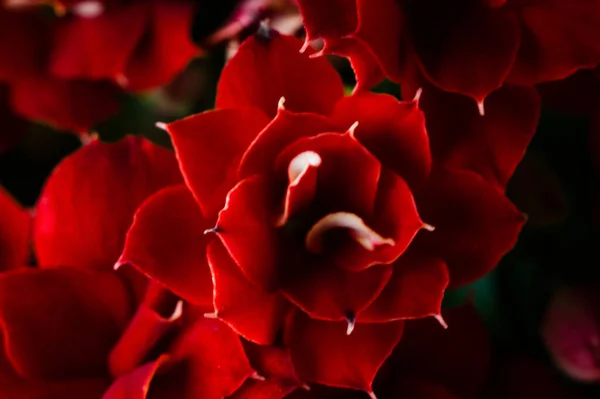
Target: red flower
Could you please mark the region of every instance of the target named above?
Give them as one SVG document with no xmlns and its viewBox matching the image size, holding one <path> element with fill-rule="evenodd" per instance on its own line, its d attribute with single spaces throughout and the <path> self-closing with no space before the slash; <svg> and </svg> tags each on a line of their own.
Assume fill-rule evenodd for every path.
<svg viewBox="0 0 600 399">
<path fill-rule="evenodd" d="M 30 249 L 29 243 L 31 218 L 29 212 L 25 211 L 0 185 L 0 273 L 19 268 L 26 265 L 29 259 Z"/>
<path fill-rule="evenodd" d="M 324 58 L 313 59 L 299 52 L 301 42 L 264 29 L 244 44 L 223 71 L 217 94 L 217 110 L 193 116 L 166 126 L 173 140 L 186 185 L 161 190 L 142 205 L 127 236 L 125 248 L 118 264 L 132 264 L 191 303 L 206 303 L 206 287 L 214 283 L 213 301 L 216 316 L 228 323 L 247 340 L 270 345 L 282 333 L 301 380 L 370 391 L 374 375 L 402 335 L 402 320 L 439 315 L 441 300 L 449 279 L 454 286 L 470 282 L 489 271 L 515 242 L 524 218 L 495 186 L 473 172 L 432 163 L 425 122 L 416 102 L 399 102 L 391 96 L 371 94 L 344 98 L 341 80 Z"/>
<path fill-rule="evenodd" d="M 541 1 L 505 0 L 467 0 L 459 2 L 442 2 L 430 0 L 338 0 L 325 2 L 317 0 L 298 0 L 307 30 L 307 40 L 322 38 L 326 40 L 326 49 L 348 55 L 355 60 L 360 72 L 359 85 L 375 83 L 381 76 L 380 69 L 395 82 L 411 81 L 415 75 L 424 75 L 428 81 L 445 91 L 457 92 L 471 97 L 481 104 L 490 93 L 504 84 L 528 85 L 563 78 L 581 68 L 592 67 L 600 62 L 600 44 L 595 39 L 600 32 L 600 0 L 563 0 Z"/>
<path fill-rule="evenodd" d="M 112 268 L 134 211 L 147 195 L 168 184 L 179 183 L 181 178 L 172 153 L 139 138 L 128 138 L 114 145 L 95 141 L 64 160 L 49 179 L 37 206 L 34 240 L 40 267 L 0 273 L 0 334 L 3 339 L 0 348 L 0 397 L 37 399 L 82 398 L 144 398 L 148 395 L 165 398 L 221 398 L 235 393 L 240 398 L 256 398 L 269 392 L 279 399 L 299 385 L 285 352 L 275 349 L 244 348 L 240 338 L 220 321 L 193 317 L 193 313 L 209 311 L 213 305 L 195 310 L 156 284 L 151 284 L 148 289 L 124 269 L 116 273 Z M 0 197 L 1 267 L 21 264 L 27 248 L 28 216 L 4 195 Z"/>
</svg>

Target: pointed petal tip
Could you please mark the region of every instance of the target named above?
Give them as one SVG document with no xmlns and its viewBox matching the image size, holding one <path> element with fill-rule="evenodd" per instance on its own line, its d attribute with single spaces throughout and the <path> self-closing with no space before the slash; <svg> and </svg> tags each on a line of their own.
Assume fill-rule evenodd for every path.
<svg viewBox="0 0 600 399">
<path fill-rule="evenodd" d="M 431 232 L 435 231 L 435 227 L 429 224 L 425 223 L 423 223 L 422 228 L 430 232 Z"/>
<path fill-rule="evenodd" d="M 310 55 L 308 57 L 312 59 L 321 57 L 325 55 L 325 48 L 322 49 Z"/>
<path fill-rule="evenodd" d="M 418 88 L 413 98 L 412 102 L 416 104 L 418 107 L 420 99 L 422 95 L 423 89 L 424 88 Z"/>
<path fill-rule="evenodd" d="M 159 130 L 167 131 L 167 123 L 161 122 L 156 122 L 155 125 L 156 128 L 161 129 Z"/>
<path fill-rule="evenodd" d="M 481 100 L 477 102 L 478 109 L 480 116 L 485 116 L 485 113 L 484 100 Z"/>
<path fill-rule="evenodd" d="M 120 74 L 119 74 L 114 77 L 115 83 L 119 86 L 123 88 L 127 87 L 129 84 L 129 79 L 122 73 Z"/>
<path fill-rule="evenodd" d="M 216 225 L 215 227 L 204 230 L 203 234 L 205 235 L 212 234 L 216 234 L 220 232 L 219 228 Z"/>
<path fill-rule="evenodd" d="M 309 48 L 312 41 L 308 35 L 307 35 L 303 44 L 299 51 L 300 53 L 304 53 Z"/>
<path fill-rule="evenodd" d="M 128 263 L 121 259 L 119 259 L 113 266 L 113 270 L 117 271 L 119 269 L 125 264 Z"/>
<path fill-rule="evenodd" d="M 446 322 L 441 314 L 436 314 L 438 315 L 434 315 L 434 317 L 440 324 L 445 330 L 446 328 L 447 330 L 448 326 L 447 322 Z"/>
<path fill-rule="evenodd" d="M 373 391 L 368 391 L 370 392 L 367 392 L 370 398 L 373 399 L 377 399 L 377 397 Z"/>
<path fill-rule="evenodd" d="M 250 380 L 251 379 L 258 381 L 262 381 L 260 382 L 266 381 L 266 377 L 263 376 L 259 374 L 258 373 L 257 371 L 250 376 Z"/>
<path fill-rule="evenodd" d="M 278 102 L 277 109 L 279 111 L 284 111 L 285 109 L 285 97 L 282 96 L 279 100 Z"/>
<path fill-rule="evenodd" d="M 357 121 L 353 123 L 347 131 L 347 132 L 351 137 L 355 137 L 355 133 L 356 129 L 359 125 L 359 122 Z"/>
<path fill-rule="evenodd" d="M 356 314 L 352 311 L 346 311 L 346 318 L 347 324 L 346 335 L 352 335 L 350 334 L 354 331 L 356 324 Z"/>
</svg>

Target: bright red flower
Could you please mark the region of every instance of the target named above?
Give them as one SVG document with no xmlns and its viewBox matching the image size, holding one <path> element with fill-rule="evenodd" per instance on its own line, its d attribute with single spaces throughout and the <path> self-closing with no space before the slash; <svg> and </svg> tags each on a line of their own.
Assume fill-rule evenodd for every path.
<svg viewBox="0 0 600 399">
<path fill-rule="evenodd" d="M 256 343 L 270 344 L 282 333 L 299 376 L 302 380 L 369 391 L 375 374 L 401 337 L 403 320 L 438 315 L 446 284 L 461 285 L 487 273 L 515 242 L 524 218 L 496 187 L 472 171 L 432 164 L 425 122 L 416 102 L 400 102 L 391 96 L 370 94 L 344 98 L 341 80 L 323 57 L 315 59 L 299 52 L 301 41 L 264 30 L 244 43 L 223 71 L 217 94 L 217 110 L 193 116 L 166 126 L 173 140 L 186 185 L 161 190 L 142 205 L 129 232 L 119 264 L 132 264 L 193 304 L 206 302 L 205 286 L 214 283 L 213 301 L 216 314 L 245 338 Z"/>
<path fill-rule="evenodd" d="M 306 25 L 308 40 L 323 38 L 329 51 L 344 53 L 355 59 L 360 67 L 359 85 L 373 83 L 381 76 L 377 66 L 390 78 L 398 82 L 411 81 L 415 75 L 424 75 L 428 81 L 445 91 L 462 93 L 481 103 L 490 93 L 504 84 L 528 85 L 564 78 L 581 68 L 592 67 L 600 63 L 600 44 L 595 39 L 600 33 L 600 0 L 561 0 L 539 1 L 509 0 L 465 0 L 458 2 L 442 2 L 430 0 L 338 0 L 325 2 L 317 0 L 298 0 Z"/>
<path fill-rule="evenodd" d="M 28 263 L 30 252 L 31 215 L 25 210 L 0 186 L 0 273 L 19 268 L 26 265 Z"/>
</svg>

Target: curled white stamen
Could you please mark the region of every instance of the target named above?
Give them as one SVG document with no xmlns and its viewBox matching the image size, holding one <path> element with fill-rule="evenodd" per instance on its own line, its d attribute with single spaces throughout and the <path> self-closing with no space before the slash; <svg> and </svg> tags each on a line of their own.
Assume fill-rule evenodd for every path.
<svg viewBox="0 0 600 399">
<path fill-rule="evenodd" d="M 362 246 L 369 251 L 373 251 L 376 247 L 384 245 L 395 245 L 395 241 L 390 238 L 385 238 L 381 236 L 365 224 L 361 218 L 354 214 L 345 212 L 339 212 L 327 215 L 320 220 L 311 228 L 306 237 L 305 244 L 308 251 L 314 253 L 319 253 L 323 251 L 323 237 L 326 231 L 336 228 L 344 228 L 349 230 L 352 237 Z"/>
</svg>

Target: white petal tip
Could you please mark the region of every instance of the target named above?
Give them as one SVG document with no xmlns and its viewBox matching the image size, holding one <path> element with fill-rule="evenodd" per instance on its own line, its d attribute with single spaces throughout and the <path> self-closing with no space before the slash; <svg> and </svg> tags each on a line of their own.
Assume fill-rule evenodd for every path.
<svg viewBox="0 0 600 399">
<path fill-rule="evenodd" d="M 416 92 L 413 98 L 413 102 L 417 104 L 417 106 L 419 102 L 422 95 L 423 89 L 421 88 L 419 88 Z"/>
<path fill-rule="evenodd" d="M 424 223 L 422 227 L 424 229 L 430 232 L 431 232 L 435 231 L 435 227 L 426 223 Z"/>
<path fill-rule="evenodd" d="M 309 58 L 314 59 L 314 58 L 318 58 L 324 56 L 325 52 L 325 48 L 322 49 L 310 55 L 309 54 Z"/>
<path fill-rule="evenodd" d="M 354 137 L 355 135 L 355 131 L 358 126 L 359 126 L 359 122 L 357 121 L 356 120 L 350 127 L 347 132 L 350 136 Z"/>
<path fill-rule="evenodd" d="M 257 373 L 255 373 L 249 377 L 251 378 L 251 379 L 259 381 L 266 381 L 266 378 Z"/>
<path fill-rule="evenodd" d="M 440 324 L 444 329 L 447 329 L 448 327 L 448 325 L 444 319 L 441 314 L 436 314 L 438 315 L 434 315 L 434 317 Z"/>
<path fill-rule="evenodd" d="M 481 116 L 485 116 L 485 109 L 483 100 L 477 103 L 479 113 Z"/>
<path fill-rule="evenodd" d="M 311 39 L 307 36 L 300 50 L 298 51 L 301 53 L 303 53 L 310 47 Z"/>
<path fill-rule="evenodd" d="M 215 312 L 211 313 L 205 313 L 203 316 L 208 319 L 217 319 L 218 317 L 217 313 Z"/>
<path fill-rule="evenodd" d="M 161 130 L 166 131 L 167 131 L 167 124 L 163 122 L 156 122 L 155 125 L 155 127 Z"/>
<path fill-rule="evenodd" d="M 285 110 L 285 101 L 286 101 L 284 97 L 283 96 L 279 99 L 278 103 L 277 108 L 278 111 L 282 111 Z"/>
<path fill-rule="evenodd" d="M 120 75 L 115 76 L 115 82 L 121 87 L 126 87 L 129 85 L 129 81 L 127 77 L 123 74 L 118 74 Z"/>
<path fill-rule="evenodd" d="M 377 399 L 377 397 L 374 392 L 370 391 L 372 392 L 367 392 L 370 398 L 373 399 Z"/>
<path fill-rule="evenodd" d="M 123 266 L 126 262 L 125 262 L 121 260 L 117 261 L 113 266 L 113 270 L 117 271 L 119 269 Z"/>
<path fill-rule="evenodd" d="M 346 335 L 350 335 L 354 330 L 356 325 L 356 316 L 354 312 L 352 311 L 347 311 L 346 314 L 346 320 L 347 324 Z"/>
</svg>

